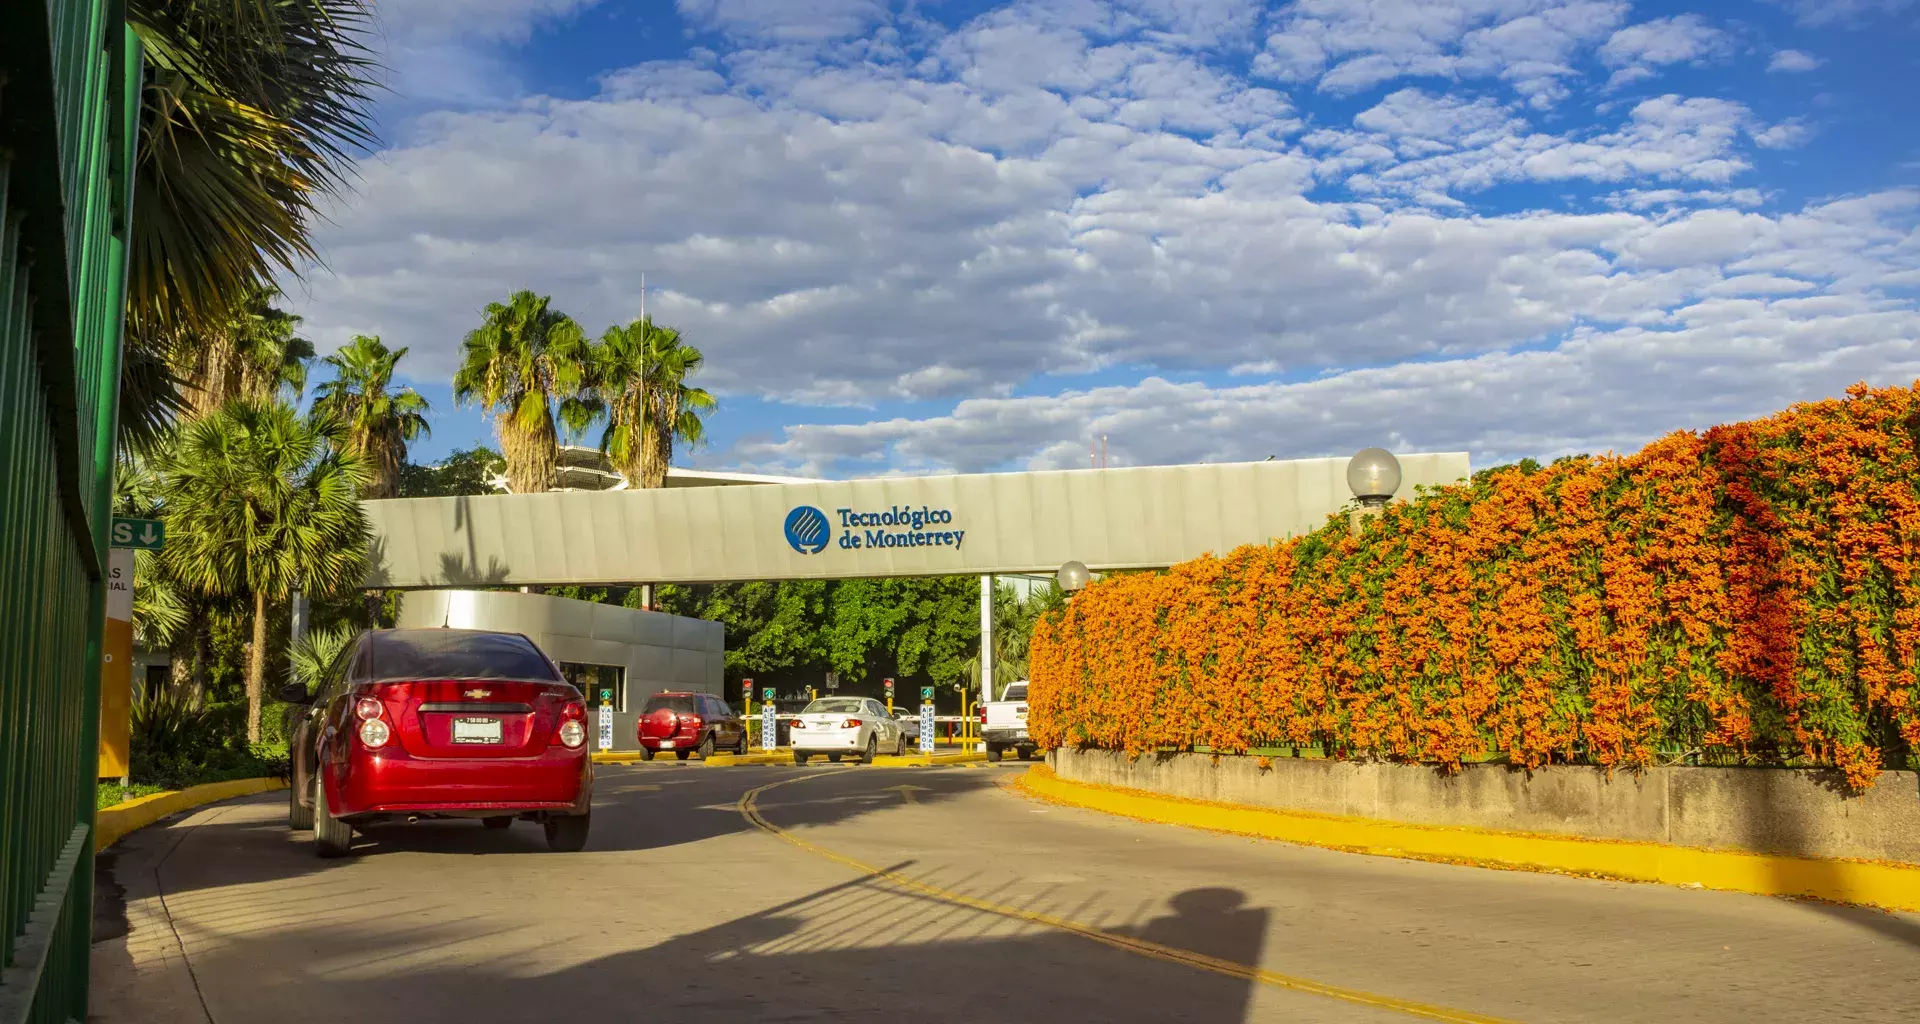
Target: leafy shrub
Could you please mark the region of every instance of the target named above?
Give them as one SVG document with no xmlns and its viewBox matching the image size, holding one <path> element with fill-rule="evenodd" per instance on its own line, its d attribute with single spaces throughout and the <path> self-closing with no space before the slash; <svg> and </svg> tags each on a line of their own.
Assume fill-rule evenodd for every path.
<svg viewBox="0 0 1920 1024">
<path fill-rule="evenodd" d="M 1321 744 L 1331 756 L 1373 756 L 1456 765 L 1494 752 L 1528 768 L 1556 761 L 1646 766 L 1665 750 L 1749 763 L 1837 764 L 1856 788 L 1870 786 L 1883 764 L 1904 765 L 1920 738 L 1920 382 L 1909 388 L 1850 388 L 1848 399 L 1803 404 L 1767 419 L 1669 435 L 1631 456 L 1584 457 L 1496 469 L 1392 506 L 1356 540 L 1340 516 L 1305 537 L 1193 560 L 1164 572 L 1103 579 L 1044 620 L 1032 638 L 1031 727 L 1042 744 L 1144 751 L 1165 747 L 1236 752 L 1267 745 Z"/>
<path fill-rule="evenodd" d="M 251 748 L 245 741 L 245 702 L 209 703 L 195 709 L 190 702 L 158 686 L 131 706 L 131 778 L 135 783 L 173 789 L 214 781 L 288 774 L 283 743 L 277 749 L 266 744 Z"/>
</svg>

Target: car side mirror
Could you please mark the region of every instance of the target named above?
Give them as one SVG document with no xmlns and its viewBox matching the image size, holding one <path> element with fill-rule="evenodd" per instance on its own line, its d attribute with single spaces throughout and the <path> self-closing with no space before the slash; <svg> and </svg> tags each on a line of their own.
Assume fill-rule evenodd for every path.
<svg viewBox="0 0 1920 1024">
<path fill-rule="evenodd" d="M 297 681 L 289 681 L 281 686 L 278 690 L 277 695 L 281 701 L 293 704 L 308 704 L 312 700 L 305 684 Z"/>
</svg>

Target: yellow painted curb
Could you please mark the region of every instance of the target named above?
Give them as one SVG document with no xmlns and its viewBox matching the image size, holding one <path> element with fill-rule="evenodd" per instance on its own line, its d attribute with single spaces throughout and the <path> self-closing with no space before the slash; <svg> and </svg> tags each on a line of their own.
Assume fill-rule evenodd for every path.
<svg viewBox="0 0 1920 1024">
<path fill-rule="evenodd" d="M 640 754 L 636 751 L 610 751 L 606 752 L 594 752 L 590 755 L 593 762 L 597 764 L 613 764 L 628 763 L 640 760 Z"/>
<path fill-rule="evenodd" d="M 1431 826 L 1275 810 L 1170 797 L 1139 790 L 1063 780 L 1046 765 L 1036 765 L 1015 783 L 1024 791 L 1043 799 L 1132 818 L 1370 854 L 1599 877 L 1778 896 L 1801 897 L 1911 911 L 1920 909 L 1920 866 L 1889 862 L 1811 858 L 1453 827 Z"/>
<path fill-rule="evenodd" d="M 253 778 L 197 785 L 183 790 L 152 794 L 100 809 L 95 817 L 95 852 L 106 849 L 129 833 L 174 813 L 211 803 L 246 795 L 287 788 L 287 780 L 276 778 Z"/>
<path fill-rule="evenodd" d="M 704 760 L 703 765 L 711 767 L 722 767 L 736 765 L 763 765 L 792 763 L 792 755 L 789 749 L 780 748 L 773 752 L 767 753 L 754 753 L 745 755 L 717 754 Z"/>
<path fill-rule="evenodd" d="M 883 755 L 876 757 L 874 764 L 879 767 L 901 767 L 983 762 L 987 759 L 984 751 L 962 751 L 950 753 L 920 754 L 899 756 Z"/>
</svg>

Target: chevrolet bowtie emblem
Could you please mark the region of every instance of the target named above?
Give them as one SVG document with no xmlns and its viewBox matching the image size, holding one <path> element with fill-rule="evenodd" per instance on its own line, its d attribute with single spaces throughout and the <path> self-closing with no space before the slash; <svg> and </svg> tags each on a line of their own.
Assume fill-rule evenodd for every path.
<svg viewBox="0 0 1920 1024">
<path fill-rule="evenodd" d="M 473 699 L 482 699 L 490 696 L 490 691 L 485 689 L 472 689 L 464 692 L 464 696 Z"/>
</svg>

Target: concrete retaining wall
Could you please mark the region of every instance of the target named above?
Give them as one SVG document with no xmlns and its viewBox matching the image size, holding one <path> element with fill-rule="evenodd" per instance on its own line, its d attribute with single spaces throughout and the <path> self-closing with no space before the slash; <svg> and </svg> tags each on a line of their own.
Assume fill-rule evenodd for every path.
<svg viewBox="0 0 1920 1024">
<path fill-rule="evenodd" d="M 1527 772 L 1502 766 L 1470 765 L 1451 775 L 1429 766 L 1276 757 L 1262 770 L 1254 757 L 1150 753 L 1130 762 L 1124 754 L 1100 750 L 1059 750 L 1048 756 L 1058 775 L 1069 780 L 1133 788 L 1175 797 L 1416 824 L 1457 826 L 1829 858 L 1858 858 L 1920 864 L 1920 774 L 1883 771 L 1877 785 L 1861 796 L 1844 796 L 1836 773 L 1830 771 L 1732 768 L 1657 768 L 1638 773 L 1561 765 Z"/>
</svg>

